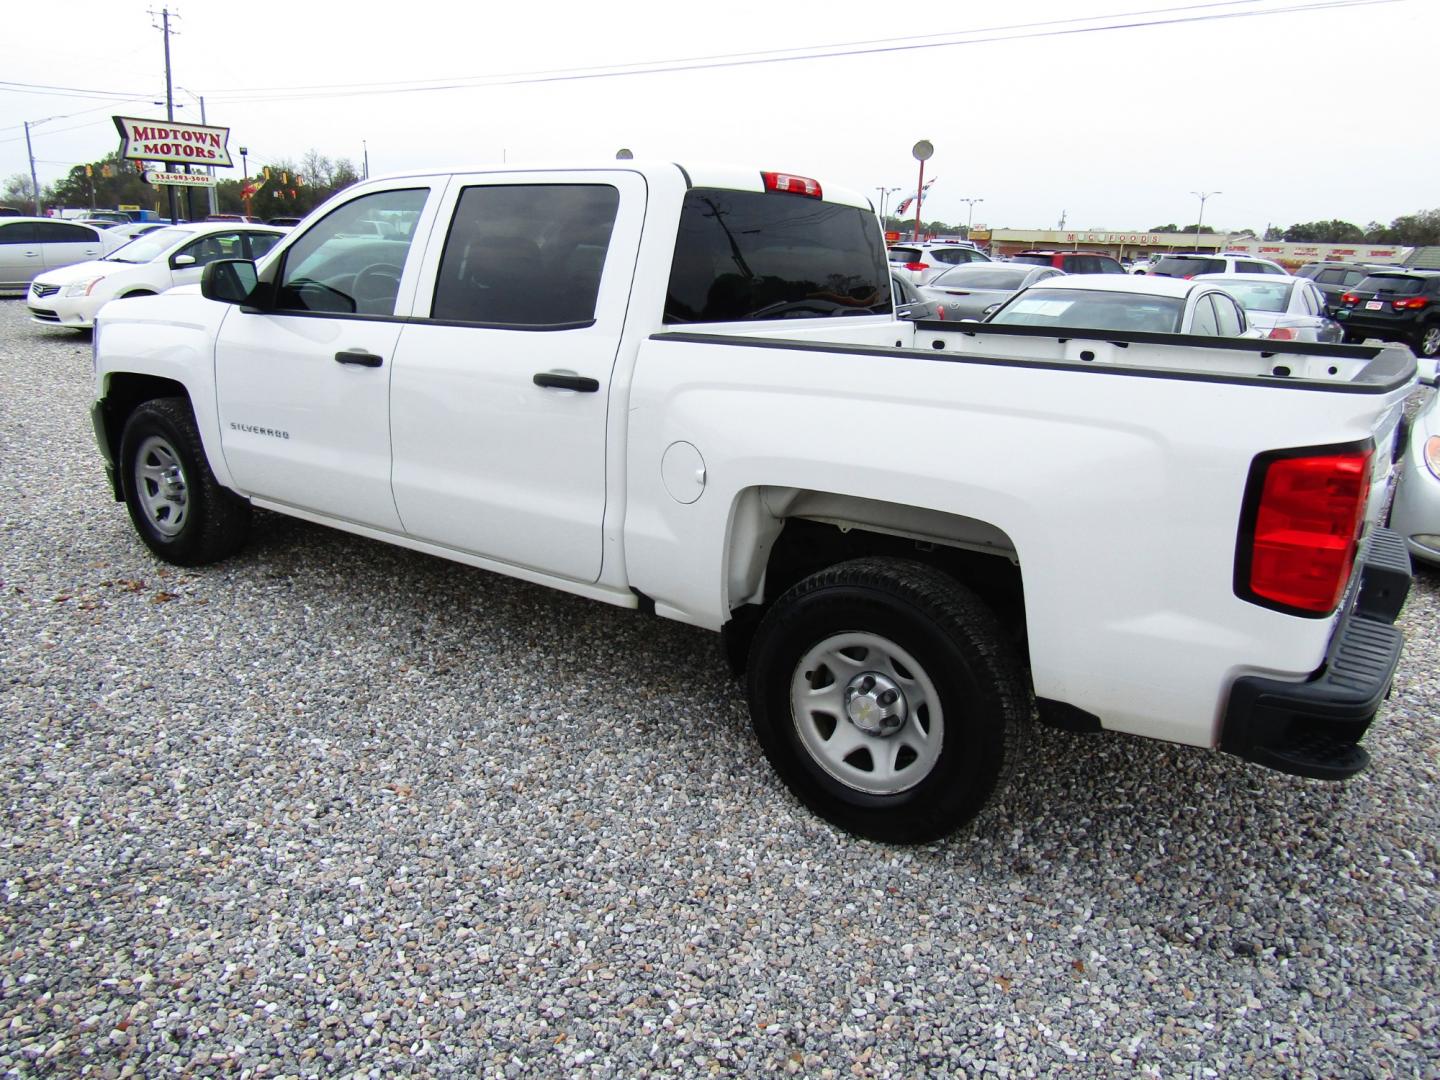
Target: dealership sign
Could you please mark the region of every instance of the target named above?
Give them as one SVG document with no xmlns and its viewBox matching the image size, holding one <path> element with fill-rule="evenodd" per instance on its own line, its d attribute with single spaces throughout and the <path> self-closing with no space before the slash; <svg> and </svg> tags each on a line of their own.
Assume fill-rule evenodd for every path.
<svg viewBox="0 0 1440 1080">
<path fill-rule="evenodd" d="M 121 157 L 127 160 L 144 161 L 182 162 L 221 167 L 234 167 L 227 146 L 230 128 L 211 127 L 165 121 L 115 116 L 113 120 L 122 138 Z"/>
<path fill-rule="evenodd" d="M 151 170 L 144 173 L 145 181 L 153 185 L 164 185 L 198 187 L 204 187 L 213 186 L 216 182 L 214 178 L 203 173 L 164 172 Z"/>
</svg>

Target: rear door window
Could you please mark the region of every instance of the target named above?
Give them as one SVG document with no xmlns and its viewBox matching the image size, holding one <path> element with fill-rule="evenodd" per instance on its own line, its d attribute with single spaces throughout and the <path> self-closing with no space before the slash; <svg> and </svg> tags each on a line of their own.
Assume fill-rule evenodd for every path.
<svg viewBox="0 0 1440 1080">
<path fill-rule="evenodd" d="M 593 322 L 602 273 L 619 205 L 619 189 L 607 184 L 511 184 L 469 187 L 460 196 L 438 271 L 431 315 L 435 320 L 505 326 L 548 328 Z"/>
<path fill-rule="evenodd" d="M 1204 295 L 1197 300 L 1190 332 L 1197 335 L 1219 336 L 1219 328 L 1215 312 L 1209 295 Z"/>
<path fill-rule="evenodd" d="M 814 318 L 892 313 L 889 269 L 878 223 L 871 211 L 791 194 L 694 188 L 685 195 L 664 310 L 665 324 L 766 319 Z"/>
<path fill-rule="evenodd" d="M 1238 337 L 1243 333 L 1244 319 L 1239 307 L 1230 297 L 1211 293 L 1211 299 L 1214 305 L 1219 336 Z"/>
</svg>

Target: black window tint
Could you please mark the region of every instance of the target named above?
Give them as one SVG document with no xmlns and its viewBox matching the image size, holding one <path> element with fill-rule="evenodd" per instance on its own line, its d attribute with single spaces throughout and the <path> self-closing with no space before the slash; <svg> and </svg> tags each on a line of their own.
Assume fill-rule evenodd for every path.
<svg viewBox="0 0 1440 1080">
<path fill-rule="evenodd" d="M 1338 269 L 1323 269 L 1313 273 L 1314 279 L 1319 283 L 1337 285 L 1350 283 L 1348 279 L 1351 272 Z"/>
<path fill-rule="evenodd" d="M 172 259 L 172 266 L 176 265 L 176 260 L 182 255 L 188 255 L 195 260 L 194 265 L 202 266 L 221 259 L 246 258 L 238 233 L 234 232 L 207 234 L 183 248 Z"/>
<path fill-rule="evenodd" d="M 253 233 L 245 235 L 249 250 L 248 258 L 252 260 L 258 260 L 270 251 L 279 241 L 282 237 L 274 234 L 260 233 Z"/>
<path fill-rule="evenodd" d="M 889 250 L 888 255 L 888 262 L 907 263 L 919 260 L 921 254 L 920 249 L 904 247 L 894 247 Z"/>
<path fill-rule="evenodd" d="M 501 185 L 468 187 L 460 197 L 441 260 L 430 317 L 450 321 L 521 326 L 549 326 L 591 322 L 620 196 L 614 186 L 598 185 Z"/>
<path fill-rule="evenodd" d="M 822 317 L 849 314 L 890 314 L 891 284 L 881 234 L 873 212 L 796 195 L 697 188 L 685 196 L 665 306 L 664 322 L 673 323 Z"/>
<path fill-rule="evenodd" d="M 1048 255 L 1034 255 L 1020 254 L 1011 257 L 1010 261 L 1013 262 L 1042 266 L 1049 266 L 1053 265 L 1053 257 Z"/>
<path fill-rule="evenodd" d="M 1235 270 L 1238 273 L 1259 273 L 1263 272 L 1263 267 L 1259 264 L 1251 261 L 1237 260 Z"/>
<path fill-rule="evenodd" d="M 56 221 L 34 223 L 39 243 L 98 243 L 98 233 L 93 228 Z"/>
<path fill-rule="evenodd" d="M 424 205 L 429 189 L 410 189 L 372 193 L 343 204 L 309 227 L 286 254 L 276 294 L 276 308 L 282 310 L 387 315 L 394 313 L 399 284 L 410 246 L 414 220 Z M 380 238 L 372 231 L 375 223 L 392 219 L 411 221 L 411 230 L 396 229 L 395 237 Z"/>
<path fill-rule="evenodd" d="M 1191 334 L 1213 336 L 1218 336 L 1219 330 L 1214 308 L 1211 302 L 1211 298 L 1207 295 L 1202 297 L 1197 301 L 1191 327 Z"/>
<path fill-rule="evenodd" d="M 1357 288 L 1357 291 L 1409 296 L 1420 294 L 1425 283 L 1423 278 L 1396 275 L 1375 275 L 1364 278 Z"/>
<path fill-rule="evenodd" d="M 1363 280 L 1367 275 L 1365 271 L 1346 271 L 1344 277 L 1343 284 L 1347 286 L 1351 286 L 1356 284 Z"/>
<path fill-rule="evenodd" d="M 1151 272 L 1159 276 L 1191 277 L 1206 273 L 1225 273 L 1226 267 L 1224 259 L 1192 256 L 1165 256 L 1160 259 Z"/>
<path fill-rule="evenodd" d="M 1125 269 L 1119 261 L 1111 257 L 1105 256 L 1096 256 L 1097 267 L 1095 272 L 1106 273 L 1125 273 Z"/>
<path fill-rule="evenodd" d="M 31 244 L 36 242 L 35 237 L 34 224 L 29 222 L 18 222 L 7 224 L 0 224 L 0 244 L 12 245 Z"/>
</svg>

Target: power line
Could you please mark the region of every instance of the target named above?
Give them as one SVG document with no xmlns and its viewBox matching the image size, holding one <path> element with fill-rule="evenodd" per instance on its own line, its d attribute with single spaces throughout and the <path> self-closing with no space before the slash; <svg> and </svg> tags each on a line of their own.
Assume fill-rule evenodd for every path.
<svg viewBox="0 0 1440 1080">
<path fill-rule="evenodd" d="M 897 39 L 905 44 L 878 44 L 868 47 L 812 47 L 829 51 L 781 50 L 786 53 L 800 52 L 804 55 L 729 54 L 736 58 L 692 62 L 679 60 L 601 69 L 586 68 L 492 76 L 474 76 L 439 84 L 357 89 L 328 93 L 278 92 L 258 91 L 252 96 L 215 94 L 213 99 L 236 103 L 251 103 L 374 96 L 588 80 L 750 66 L 1024 40 L 1059 37 L 1147 27 L 1192 24 L 1225 20 L 1398 3 L 1406 0 L 1313 0 L 1284 7 L 1242 11 L 1211 12 L 1204 14 L 1018 33 L 1000 33 L 987 37 L 970 37 L 963 40 L 928 41 L 913 39 Z M 1210 3 L 1155 11 L 1182 12 L 1217 6 Z M 1055 20 L 1034 26 L 1062 26 L 1080 20 Z M 991 31 L 960 31 L 947 35 L 986 33 Z M 1232 3 L 1249 3 L 1261 0 L 1227 0 Z M 1119 17 L 1131 18 L 1131 12 Z"/>
</svg>

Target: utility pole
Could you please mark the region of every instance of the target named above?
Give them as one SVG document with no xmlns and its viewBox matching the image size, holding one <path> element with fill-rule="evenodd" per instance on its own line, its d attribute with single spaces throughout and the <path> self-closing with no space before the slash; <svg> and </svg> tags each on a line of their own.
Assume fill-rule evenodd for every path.
<svg viewBox="0 0 1440 1080">
<path fill-rule="evenodd" d="M 369 179 L 368 141 L 362 139 L 363 171 L 363 179 Z"/>
<path fill-rule="evenodd" d="M 24 126 L 32 183 L 32 191 L 35 217 L 43 216 L 40 195 L 30 134 L 30 121 L 25 121 Z"/>
<path fill-rule="evenodd" d="M 208 194 L 209 212 L 212 216 L 218 212 L 217 195 L 217 189 L 214 181 L 215 171 L 213 166 L 207 166 L 206 171 L 212 182 L 207 189 Z M 199 101 L 201 112 L 201 121 L 203 127 L 207 124 L 205 101 L 204 97 L 200 95 L 195 95 Z"/>
<path fill-rule="evenodd" d="M 1201 227 L 1203 224 L 1203 219 L 1205 204 L 1208 198 L 1224 193 L 1220 191 L 1204 192 L 1198 192 L 1192 191 L 1192 194 L 1196 196 L 1200 201 L 1199 219 L 1197 220 L 1196 231 L 1195 250 L 1199 252 L 1200 246 L 1200 241 Z"/>
<path fill-rule="evenodd" d="M 171 66 L 170 43 L 171 29 L 170 31 L 168 6 L 159 13 L 162 19 L 161 27 L 164 43 L 167 121 L 174 122 L 173 84 Z M 175 224 L 178 220 L 178 206 L 174 185 L 166 185 L 171 223 Z M 176 163 L 172 162 L 164 162 L 166 171 L 172 171 Z M 152 10 L 148 12 L 152 17 L 157 14 Z"/>
</svg>

